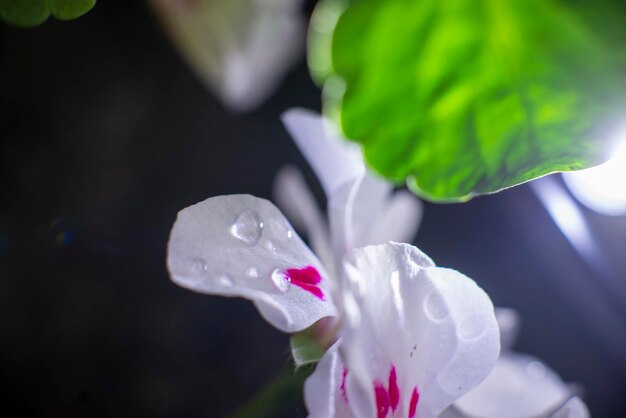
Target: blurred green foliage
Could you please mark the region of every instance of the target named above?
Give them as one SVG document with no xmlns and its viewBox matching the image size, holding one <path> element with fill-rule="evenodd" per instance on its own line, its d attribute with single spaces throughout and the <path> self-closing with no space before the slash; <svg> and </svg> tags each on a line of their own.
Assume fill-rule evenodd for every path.
<svg viewBox="0 0 626 418">
<path fill-rule="evenodd" d="M 31 27 L 39 25 L 46 21 L 50 15 L 61 20 L 71 20 L 79 17 L 86 13 L 94 7 L 96 0 L 0 0 L 0 18 L 4 21 L 10 24 L 21 27 Z"/>
<path fill-rule="evenodd" d="M 623 5 L 609 0 L 559 2 L 555 0 L 324 0 L 317 6 L 312 21 L 309 38 L 309 65 L 313 76 L 323 87 L 325 114 L 339 122 L 346 136 L 362 144 L 368 163 L 384 176 L 395 181 L 405 181 L 418 194 L 433 201 L 464 201 L 477 194 L 491 193 L 552 172 L 582 169 L 603 160 L 604 143 L 613 126 L 626 119 L 626 35 Z"/>
</svg>

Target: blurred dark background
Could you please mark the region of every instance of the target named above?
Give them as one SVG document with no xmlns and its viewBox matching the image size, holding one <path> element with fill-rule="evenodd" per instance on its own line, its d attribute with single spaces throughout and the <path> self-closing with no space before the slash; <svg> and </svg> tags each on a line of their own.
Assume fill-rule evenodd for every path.
<svg viewBox="0 0 626 418">
<path fill-rule="evenodd" d="M 198 295 L 173 285 L 164 267 L 166 240 L 177 211 L 210 196 L 245 192 L 269 199 L 274 175 L 283 164 L 294 162 L 314 178 L 279 122 L 279 114 L 292 105 L 320 109 L 320 93 L 309 77 L 303 58 L 270 101 L 256 111 L 245 115 L 229 114 L 195 78 L 173 48 L 147 5 L 142 2 L 100 2 L 89 14 L 73 22 L 50 21 L 34 29 L 16 29 L 0 23 L 0 330 L 1 410 L 9 416 L 48 417 L 171 417 L 186 416 L 227 417 L 289 362 L 288 337 L 268 326 L 247 301 Z M 527 186 L 456 205 L 428 205 L 416 243 L 440 265 L 456 268 L 479 281 L 497 305 L 517 308 L 525 321 L 517 350 L 539 356 L 567 381 L 580 383 L 594 417 L 626 417 L 626 347 L 620 345 L 626 331 L 625 306 L 612 306 L 595 273 L 580 259 Z M 614 280 L 626 282 L 626 217 L 609 218 L 585 210 Z M 286 417 L 304 417 L 307 413 L 301 405 Z"/>
</svg>

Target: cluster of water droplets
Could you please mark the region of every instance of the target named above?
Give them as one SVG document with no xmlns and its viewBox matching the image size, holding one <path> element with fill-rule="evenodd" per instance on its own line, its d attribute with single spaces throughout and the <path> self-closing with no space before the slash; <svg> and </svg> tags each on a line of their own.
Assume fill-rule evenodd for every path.
<svg viewBox="0 0 626 418">
<path fill-rule="evenodd" d="M 196 274 L 200 275 L 201 278 L 205 279 L 209 279 L 207 276 L 209 272 L 209 267 L 205 259 L 200 257 L 196 257 L 191 260 L 192 268 Z M 225 274 L 216 278 L 217 282 L 224 287 L 234 287 L 234 280 L 229 276 Z"/>
<path fill-rule="evenodd" d="M 252 210 L 243 210 L 236 218 L 230 229 L 230 233 L 238 240 L 251 247 L 257 245 L 263 233 L 264 223 L 259 214 Z M 289 279 L 282 269 L 274 269 L 269 276 L 273 286 L 281 293 L 286 293 L 289 289 L 291 284 Z M 249 267 L 246 272 L 247 276 L 251 278 L 261 278 L 262 276 L 256 267 Z M 274 244 L 271 240 L 267 239 L 264 243 L 265 248 L 270 251 L 275 252 L 276 248 Z M 292 239 L 294 235 L 293 231 L 289 229 L 286 234 L 287 239 Z"/>
<path fill-rule="evenodd" d="M 255 210 L 247 209 L 238 214 L 229 229 L 230 234 L 238 241 L 250 247 L 254 247 L 260 242 L 264 229 L 264 222 L 261 216 Z M 209 267 L 206 261 L 200 257 L 196 257 L 191 260 L 192 264 L 192 268 L 197 275 L 213 281 L 224 287 L 233 287 L 235 283 L 234 279 L 226 274 L 215 277 L 207 277 L 209 271 Z M 276 268 L 269 274 L 269 278 L 272 285 L 278 292 L 285 293 L 289 290 L 291 283 L 289 278 L 282 269 Z M 252 279 L 262 279 L 264 275 L 257 267 L 251 266 L 245 270 L 246 277 Z M 265 239 L 263 243 L 264 247 L 270 251 L 275 252 L 276 248 L 271 239 Z M 295 236 L 294 232 L 289 228 L 286 233 L 286 237 L 289 241 Z"/>
</svg>

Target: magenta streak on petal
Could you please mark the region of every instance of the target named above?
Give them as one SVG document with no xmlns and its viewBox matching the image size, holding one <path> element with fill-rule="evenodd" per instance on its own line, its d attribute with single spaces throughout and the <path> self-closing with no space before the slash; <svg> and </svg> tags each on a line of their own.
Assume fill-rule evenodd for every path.
<svg viewBox="0 0 626 418">
<path fill-rule="evenodd" d="M 287 269 L 285 273 L 291 283 L 311 293 L 315 296 L 322 300 L 325 300 L 323 292 L 318 285 L 321 281 L 321 277 L 318 271 L 313 266 L 308 266 L 301 269 Z"/>
<path fill-rule="evenodd" d="M 396 370 L 394 366 L 392 366 L 390 372 L 388 382 L 388 391 L 391 409 L 395 412 L 397 408 L 399 401 L 400 395 L 397 380 Z"/>
<path fill-rule="evenodd" d="M 346 380 L 348 372 L 348 371 L 344 366 L 342 373 L 342 380 L 340 386 L 340 392 L 343 399 L 347 402 L 348 402 L 347 394 L 345 384 L 346 386 Z"/>
<path fill-rule="evenodd" d="M 376 401 L 377 414 L 377 418 L 386 418 L 388 414 L 390 406 L 389 399 L 389 394 L 383 385 L 379 382 L 374 381 L 374 386 Z"/>
<path fill-rule="evenodd" d="M 417 405 L 420 397 L 418 390 L 416 385 L 413 391 L 410 401 L 408 418 L 415 418 L 416 416 Z"/>
</svg>

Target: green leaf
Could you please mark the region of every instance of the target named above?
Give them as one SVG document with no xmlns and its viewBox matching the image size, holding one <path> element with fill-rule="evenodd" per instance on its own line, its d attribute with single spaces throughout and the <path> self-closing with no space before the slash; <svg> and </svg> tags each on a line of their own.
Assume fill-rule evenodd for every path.
<svg viewBox="0 0 626 418">
<path fill-rule="evenodd" d="M 297 367 L 317 363 L 322 357 L 325 351 L 324 347 L 320 345 L 319 340 L 311 328 L 310 328 L 299 333 L 292 335 L 290 339 L 291 352 L 295 363 Z"/>
<path fill-rule="evenodd" d="M 626 19 L 617 2 L 609 0 L 572 0 L 563 4 L 556 0 L 384 0 L 325 0 L 318 5 L 312 19 L 309 40 L 309 65 L 314 79 L 323 84 L 324 109 L 326 114 L 340 123 L 345 135 L 363 145 L 366 158 L 373 168 L 392 181 L 406 181 L 414 192 L 433 201 L 464 201 L 477 194 L 492 193 L 552 172 L 581 169 L 603 161 L 606 140 L 626 111 Z"/>
<path fill-rule="evenodd" d="M 39 25 L 46 21 L 51 14 L 56 18 L 62 20 L 71 20 L 81 16 L 93 8 L 97 0 L 0 0 L 0 18 L 6 22 L 16 26 L 25 27 L 31 27 Z"/>
<path fill-rule="evenodd" d="M 54 17 L 61 20 L 71 20 L 79 17 L 85 14 L 95 6 L 97 0 L 49 0 L 51 12 Z"/>
<path fill-rule="evenodd" d="M 31 27 L 36 26 L 46 21 L 50 14 L 49 8 L 45 0 L 0 0 L 0 18 L 3 20 L 16 26 L 25 27 Z"/>
</svg>

